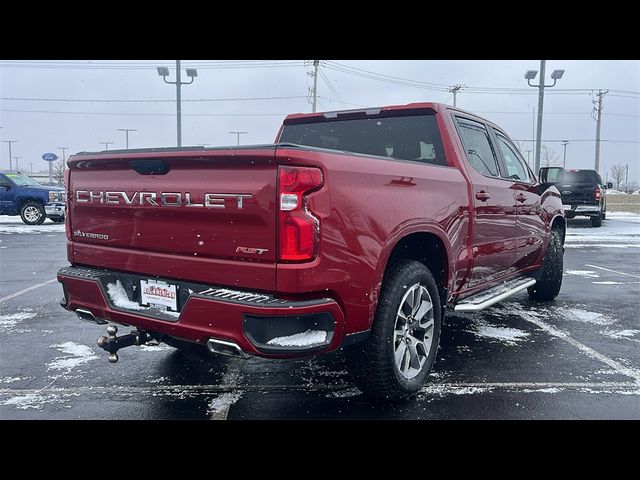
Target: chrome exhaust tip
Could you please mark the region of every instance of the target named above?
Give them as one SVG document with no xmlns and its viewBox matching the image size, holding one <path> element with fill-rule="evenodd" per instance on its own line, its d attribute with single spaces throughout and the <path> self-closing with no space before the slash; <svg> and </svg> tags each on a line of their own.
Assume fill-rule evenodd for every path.
<svg viewBox="0 0 640 480">
<path fill-rule="evenodd" d="M 92 312 L 82 309 L 76 309 L 76 314 L 79 319 L 85 321 L 99 325 L 107 324 L 108 322 L 102 319 L 95 317 Z"/>
<path fill-rule="evenodd" d="M 240 346 L 233 342 L 226 341 L 215 339 L 209 339 L 207 342 L 207 346 L 210 352 L 215 354 L 219 354 L 232 357 L 245 359 L 249 356 L 240 348 Z"/>
</svg>

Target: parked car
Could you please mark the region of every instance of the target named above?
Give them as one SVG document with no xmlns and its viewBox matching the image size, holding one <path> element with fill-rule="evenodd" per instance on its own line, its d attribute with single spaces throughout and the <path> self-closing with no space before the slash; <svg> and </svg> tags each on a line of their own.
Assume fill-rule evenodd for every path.
<svg viewBox="0 0 640 480">
<path fill-rule="evenodd" d="M 44 186 L 28 176 L 14 172 L 0 172 L 0 215 L 20 215 L 23 222 L 28 225 L 38 225 L 43 223 L 47 217 L 57 223 L 64 223 L 66 195 L 64 187 Z"/>
<path fill-rule="evenodd" d="M 420 103 L 380 108 L 287 116 L 274 145 L 217 148 L 172 148 L 111 151 L 78 154 L 69 158 L 68 265 L 57 273 L 64 292 L 62 306 L 90 323 L 134 326 L 135 331 L 118 337 L 117 325 L 110 325 L 98 343 L 115 363 L 120 348 L 156 340 L 175 346 L 198 345 L 214 353 L 243 358 L 254 355 L 275 358 L 307 357 L 344 347 L 355 383 L 369 395 L 390 399 L 406 398 L 421 389 L 434 362 L 446 310 L 477 312 L 525 289 L 533 300 L 550 301 L 558 295 L 562 284 L 565 222 L 559 190 L 539 183 L 503 129 L 475 115 L 443 104 Z"/>
<path fill-rule="evenodd" d="M 577 216 L 589 216 L 593 227 L 600 227 L 606 216 L 606 190 L 613 187 L 611 181 L 605 186 L 600 175 L 596 170 L 588 169 L 565 169 L 561 167 L 545 167 L 540 170 L 540 177 L 542 181 L 556 186 L 561 193 L 563 206 L 566 218 L 571 219 Z"/>
</svg>

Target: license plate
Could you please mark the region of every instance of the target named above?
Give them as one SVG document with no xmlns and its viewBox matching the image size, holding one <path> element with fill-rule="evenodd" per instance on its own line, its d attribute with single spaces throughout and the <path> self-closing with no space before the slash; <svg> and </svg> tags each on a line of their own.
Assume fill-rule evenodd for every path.
<svg viewBox="0 0 640 480">
<path fill-rule="evenodd" d="M 163 308 L 167 307 L 172 311 L 177 311 L 177 287 L 175 284 L 171 284 L 164 282 L 150 279 L 148 280 L 140 280 L 141 294 L 141 303 L 144 305 L 155 306 Z"/>
<path fill-rule="evenodd" d="M 563 205 L 563 209 L 566 210 L 571 210 L 572 208 L 572 206 L 570 205 Z"/>
</svg>

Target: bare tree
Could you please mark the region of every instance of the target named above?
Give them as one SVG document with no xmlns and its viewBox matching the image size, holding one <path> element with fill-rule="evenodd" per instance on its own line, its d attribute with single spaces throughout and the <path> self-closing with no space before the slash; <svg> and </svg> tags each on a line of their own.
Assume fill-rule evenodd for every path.
<svg viewBox="0 0 640 480">
<path fill-rule="evenodd" d="M 64 167 L 63 162 L 59 161 L 54 164 L 53 178 L 56 183 L 61 186 L 63 185 L 64 181 Z"/>
<path fill-rule="evenodd" d="M 620 184 L 625 178 L 626 171 L 626 167 L 621 164 L 615 164 L 611 166 L 611 178 L 616 184 L 616 189 L 619 190 Z"/>
<path fill-rule="evenodd" d="M 549 167 L 556 166 L 559 162 L 559 156 L 552 148 L 545 144 L 543 144 L 541 150 L 541 165 L 544 167 Z"/>
</svg>

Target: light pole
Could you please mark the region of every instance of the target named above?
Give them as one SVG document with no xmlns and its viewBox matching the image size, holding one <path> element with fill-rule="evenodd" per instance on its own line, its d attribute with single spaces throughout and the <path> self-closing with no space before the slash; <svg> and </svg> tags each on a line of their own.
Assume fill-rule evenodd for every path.
<svg viewBox="0 0 640 480">
<path fill-rule="evenodd" d="M 66 157 L 66 150 L 70 148 L 68 147 L 56 147 L 60 150 L 62 150 L 63 160 L 62 158 L 63 173 L 65 169 Z"/>
<path fill-rule="evenodd" d="M 13 170 L 12 163 L 12 146 L 11 148 L 12 143 L 17 143 L 17 141 L 11 140 L 3 140 L 3 143 L 8 143 L 9 147 L 9 157 L 10 169 L 8 170 L 12 171 Z"/>
<path fill-rule="evenodd" d="M 531 166 L 530 163 L 530 153 L 534 151 L 531 149 L 528 150 L 526 150 L 527 154 L 527 163 L 530 167 Z"/>
<path fill-rule="evenodd" d="M 562 144 L 564 148 L 563 161 L 563 168 L 566 168 L 566 150 L 567 146 L 570 142 L 566 140 L 564 140 Z"/>
<path fill-rule="evenodd" d="M 158 75 L 162 76 L 165 83 L 176 85 L 176 94 L 177 116 L 177 146 L 182 147 L 181 130 L 181 86 L 191 84 L 197 76 L 197 69 L 186 69 L 187 76 L 191 77 L 191 81 L 187 82 L 181 82 L 181 71 L 180 60 L 176 60 L 176 81 L 168 81 L 166 77 L 169 75 L 169 69 L 166 67 L 157 67 Z"/>
<path fill-rule="evenodd" d="M 105 146 L 105 150 L 107 150 L 108 152 L 109 148 L 108 145 L 112 144 L 115 142 L 106 141 L 104 142 L 99 142 L 99 143 L 104 145 Z"/>
<path fill-rule="evenodd" d="M 16 172 L 20 173 L 19 172 L 19 167 L 18 160 L 22 157 L 18 156 L 14 156 L 13 158 L 15 159 L 16 163 Z"/>
<path fill-rule="evenodd" d="M 544 88 L 550 88 L 556 85 L 557 80 L 562 78 L 565 70 L 554 70 L 551 75 L 554 84 L 549 85 L 545 85 L 545 74 L 546 60 L 541 60 L 540 65 L 540 81 L 538 85 L 532 85 L 530 81 L 537 76 L 538 71 L 534 70 L 530 70 L 526 71 L 524 78 L 528 81 L 528 85 L 539 89 L 537 127 L 535 155 L 535 172 L 539 172 L 540 164 L 541 143 L 542 133 L 543 105 L 544 101 Z"/>
<path fill-rule="evenodd" d="M 33 162 L 29 162 L 30 168 L 30 173 L 33 174 Z"/>
<path fill-rule="evenodd" d="M 242 134 L 246 134 L 249 132 L 243 131 L 231 131 L 228 133 L 237 135 L 237 146 L 241 145 L 240 144 L 240 135 Z"/>
<path fill-rule="evenodd" d="M 129 147 L 129 132 L 136 131 L 138 131 L 135 129 L 118 129 L 118 131 L 124 131 L 126 135 L 126 148 L 128 151 Z"/>
</svg>

